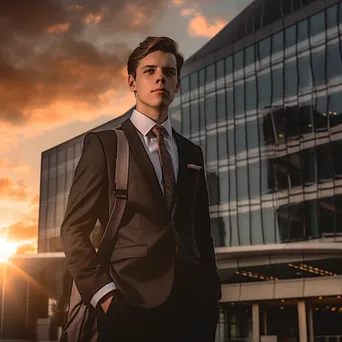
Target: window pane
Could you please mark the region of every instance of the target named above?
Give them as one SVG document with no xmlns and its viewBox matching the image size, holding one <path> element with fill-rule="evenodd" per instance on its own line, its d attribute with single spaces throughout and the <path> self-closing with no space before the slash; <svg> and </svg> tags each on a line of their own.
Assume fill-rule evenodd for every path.
<svg viewBox="0 0 342 342">
<path fill-rule="evenodd" d="M 226 171 L 219 173 L 219 194 L 220 204 L 227 203 L 228 203 L 229 199 L 229 190 L 228 181 L 229 183 L 228 176 L 228 172 Z"/>
<path fill-rule="evenodd" d="M 332 83 L 336 83 L 341 81 L 342 70 L 342 66 L 340 50 L 339 44 L 338 43 L 333 45 L 328 45 L 327 50 L 327 77 L 328 81 Z"/>
<path fill-rule="evenodd" d="M 217 118 L 219 122 L 225 120 L 226 120 L 226 106 L 225 108 L 226 103 L 225 94 L 225 90 L 223 89 L 217 92 L 217 114 L 218 118 Z"/>
<path fill-rule="evenodd" d="M 286 50 L 285 54 L 286 56 L 290 55 L 295 52 L 296 48 L 296 25 L 294 25 L 286 29 L 285 34 L 285 44 Z"/>
<path fill-rule="evenodd" d="M 199 72 L 199 96 L 204 96 L 205 90 L 205 69 L 201 69 Z"/>
<path fill-rule="evenodd" d="M 199 88 L 198 79 L 198 73 L 196 72 L 190 75 L 190 98 L 192 99 L 196 99 L 198 96 L 198 86 Z"/>
<path fill-rule="evenodd" d="M 226 159 L 228 157 L 227 146 L 227 131 L 225 130 L 223 130 L 218 133 L 219 153 L 219 157 L 222 161 L 222 159 Z"/>
<path fill-rule="evenodd" d="M 254 77 L 253 79 L 247 80 L 246 85 L 246 111 L 253 110 L 257 109 L 256 108 L 256 81 Z"/>
<path fill-rule="evenodd" d="M 263 233 L 261 215 L 261 211 L 259 210 L 254 210 L 250 212 L 251 216 L 251 234 L 252 244 L 262 244 L 264 243 L 263 238 Z"/>
<path fill-rule="evenodd" d="M 228 120 L 230 120 L 234 118 L 234 97 L 233 88 L 229 88 L 231 89 L 227 89 L 226 96 L 226 106 L 227 116 Z"/>
<path fill-rule="evenodd" d="M 338 6 L 336 5 L 327 9 L 327 27 L 328 31 L 326 35 L 331 36 L 337 33 L 338 31 L 337 27 L 338 23 L 337 20 Z"/>
<path fill-rule="evenodd" d="M 188 102 L 190 98 L 189 89 L 189 76 L 182 78 L 180 82 L 180 86 L 181 92 L 182 103 L 184 103 Z"/>
<path fill-rule="evenodd" d="M 228 132 L 228 152 L 230 157 L 234 156 L 235 154 L 235 131 L 234 129 L 230 129 Z"/>
<path fill-rule="evenodd" d="M 212 161 L 216 162 L 218 158 L 217 157 L 217 149 L 216 134 L 208 134 L 207 137 L 207 158 L 208 162 Z"/>
<path fill-rule="evenodd" d="M 172 123 L 172 127 L 179 133 L 181 133 L 181 111 L 179 106 L 170 106 L 170 111 L 169 109 L 171 121 Z"/>
<path fill-rule="evenodd" d="M 310 34 L 311 38 L 316 35 L 320 33 L 325 31 L 325 15 L 324 11 L 321 12 L 311 17 L 310 18 Z"/>
<path fill-rule="evenodd" d="M 257 120 L 255 117 L 254 120 L 249 121 L 245 124 L 247 124 L 247 138 L 248 148 L 249 150 L 252 149 L 258 148 L 259 144 L 259 138 Z"/>
<path fill-rule="evenodd" d="M 308 41 L 308 22 L 309 21 L 305 20 L 301 22 L 300 22 L 297 27 L 297 34 L 298 40 L 297 38 L 298 44 L 298 51 L 302 51 L 306 49 L 309 46 Z"/>
<path fill-rule="evenodd" d="M 246 140 L 245 123 L 236 126 L 236 153 L 238 153 L 246 151 Z"/>
<path fill-rule="evenodd" d="M 275 185 L 274 170 L 273 161 L 271 160 L 263 160 L 259 163 L 261 163 L 261 190 L 262 194 L 266 194 L 271 193 L 275 190 Z"/>
<path fill-rule="evenodd" d="M 285 63 L 285 97 L 288 97 L 293 96 L 297 94 L 297 77 L 298 77 L 296 61 L 291 61 L 293 62 L 289 62 Z"/>
<path fill-rule="evenodd" d="M 246 75 L 247 77 L 249 74 L 253 74 L 255 70 L 255 53 L 254 44 L 246 49 L 245 56 Z"/>
<path fill-rule="evenodd" d="M 284 42 L 283 41 L 283 31 L 277 33 L 272 36 L 272 61 L 273 63 L 282 59 L 283 57 Z"/>
<path fill-rule="evenodd" d="M 244 85 L 243 83 L 239 83 L 241 84 L 235 86 L 235 92 L 234 96 L 235 100 L 235 115 L 241 114 L 245 112 L 244 103 L 245 99 L 244 98 L 245 94 L 244 93 Z"/>
<path fill-rule="evenodd" d="M 260 196 L 261 192 L 260 185 L 261 187 L 260 180 L 260 164 L 259 162 L 255 162 L 250 164 L 249 165 L 249 178 L 250 194 L 250 198 L 255 198 Z"/>
<path fill-rule="evenodd" d="M 215 90 L 215 78 L 216 80 L 215 71 L 215 64 L 212 64 L 206 68 L 206 93 L 211 92 Z"/>
<path fill-rule="evenodd" d="M 223 88 L 225 85 L 224 65 L 224 60 L 221 60 L 216 63 L 216 71 L 217 75 L 216 76 L 217 80 L 217 84 L 216 85 L 218 89 L 221 88 Z"/>
<path fill-rule="evenodd" d="M 334 174 L 332 158 L 332 154 L 330 146 L 330 143 L 322 145 L 318 146 L 317 145 L 316 152 L 317 159 L 318 173 L 318 180 L 319 182 L 323 182 L 328 181 L 333 179 Z"/>
<path fill-rule="evenodd" d="M 272 101 L 274 102 L 276 101 L 283 100 L 283 70 L 282 68 L 272 69 L 272 77 L 273 93 L 273 97 Z"/>
<path fill-rule="evenodd" d="M 302 165 L 304 165 L 303 172 L 303 184 L 304 186 L 308 186 L 316 183 L 317 181 L 317 166 L 316 151 L 313 147 L 309 149 L 303 150 L 301 153 Z"/>
<path fill-rule="evenodd" d="M 322 49 L 320 51 L 316 51 L 312 53 L 312 64 L 313 68 L 314 82 L 316 86 L 323 84 L 326 82 L 325 69 L 326 62 L 325 57 L 325 51 L 326 50 Z"/>
<path fill-rule="evenodd" d="M 206 113 L 205 111 L 206 120 L 206 124 L 208 125 L 216 123 L 216 98 L 215 93 L 211 93 L 210 95 L 207 95 L 205 103 L 206 107 Z"/>
<path fill-rule="evenodd" d="M 265 242 L 266 244 L 270 243 L 274 243 L 278 242 L 277 234 L 278 235 L 279 234 L 278 227 L 275 215 L 274 209 L 272 208 L 263 208 L 262 211 L 262 218 L 263 222 L 264 236 Z"/>
<path fill-rule="evenodd" d="M 267 38 L 258 43 L 258 54 L 260 66 L 262 68 L 269 64 L 270 62 L 270 49 L 271 47 L 270 38 Z"/>
<path fill-rule="evenodd" d="M 227 86 L 233 82 L 233 75 L 232 56 L 230 56 L 226 58 L 225 61 L 226 81 Z"/>
<path fill-rule="evenodd" d="M 259 102 L 258 107 L 261 108 L 269 106 L 271 102 L 271 83 L 270 74 L 268 73 L 263 73 L 262 75 L 258 75 L 258 98 Z"/>
<path fill-rule="evenodd" d="M 234 54 L 234 74 L 235 80 L 243 76 L 244 58 L 244 50 L 242 50 Z"/>
<path fill-rule="evenodd" d="M 191 104 L 191 134 L 192 136 L 195 134 L 199 133 L 200 128 L 199 123 L 199 106 L 197 101 Z"/>
<path fill-rule="evenodd" d="M 342 91 L 339 91 L 331 93 L 329 103 L 329 109 L 328 113 L 329 115 L 330 127 L 333 127 L 341 124 L 342 122 Z"/>
<path fill-rule="evenodd" d="M 325 96 L 321 96 L 316 99 L 316 106 L 314 116 L 314 125 L 315 129 L 317 132 L 326 130 L 327 124 L 327 111 L 328 113 L 327 106 L 327 97 Z"/>
<path fill-rule="evenodd" d="M 238 216 L 238 223 L 239 231 L 240 245 L 250 245 L 251 243 L 250 230 L 250 216 L 249 212 L 245 212 L 247 213 L 239 213 Z"/>
<path fill-rule="evenodd" d="M 190 109 L 189 105 L 185 105 L 183 106 L 182 107 L 182 135 L 188 137 L 190 133 Z"/>
<path fill-rule="evenodd" d="M 310 56 L 308 55 L 298 59 L 299 82 L 299 89 L 300 91 L 311 90 L 312 86 L 312 77 L 310 63 Z"/>
<path fill-rule="evenodd" d="M 248 188 L 248 171 L 247 166 L 237 167 L 237 178 L 238 196 L 238 200 L 240 201 L 249 197 Z"/>
<path fill-rule="evenodd" d="M 236 170 L 234 169 L 230 170 L 229 171 L 229 190 L 230 202 L 233 202 L 237 200 L 236 191 L 237 184 L 236 181 Z"/>
</svg>

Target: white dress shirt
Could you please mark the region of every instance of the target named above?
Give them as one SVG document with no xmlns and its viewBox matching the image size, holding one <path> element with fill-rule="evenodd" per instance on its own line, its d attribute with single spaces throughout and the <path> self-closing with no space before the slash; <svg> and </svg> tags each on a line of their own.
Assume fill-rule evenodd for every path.
<svg viewBox="0 0 342 342">
<path fill-rule="evenodd" d="M 156 138 L 151 130 L 157 123 L 140 112 L 134 109 L 131 115 L 130 119 L 137 130 L 137 132 L 144 146 L 153 166 L 162 191 L 164 191 L 162 180 L 162 171 L 159 158 Z M 167 133 L 164 138 L 167 149 L 171 157 L 175 179 L 177 182 L 178 175 L 179 163 L 178 148 L 174 136 L 173 136 L 170 118 L 169 118 L 161 124 L 165 129 Z M 96 307 L 101 298 L 110 292 L 116 289 L 115 283 L 111 282 L 106 285 L 96 292 L 90 301 L 93 306 Z"/>
</svg>

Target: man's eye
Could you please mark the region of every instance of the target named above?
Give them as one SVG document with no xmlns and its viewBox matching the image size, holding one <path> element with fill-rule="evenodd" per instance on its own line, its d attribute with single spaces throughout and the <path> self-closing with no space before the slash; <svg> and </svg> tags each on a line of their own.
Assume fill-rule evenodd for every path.
<svg viewBox="0 0 342 342">
<path fill-rule="evenodd" d="M 154 71 L 154 69 L 149 69 L 144 72 L 146 73 L 150 73 Z"/>
</svg>

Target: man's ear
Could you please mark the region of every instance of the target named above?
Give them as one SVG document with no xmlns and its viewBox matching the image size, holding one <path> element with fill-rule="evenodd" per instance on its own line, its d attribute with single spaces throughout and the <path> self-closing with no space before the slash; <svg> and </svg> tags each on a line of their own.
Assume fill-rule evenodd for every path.
<svg viewBox="0 0 342 342">
<path fill-rule="evenodd" d="M 132 92 L 136 92 L 136 82 L 133 76 L 134 75 L 128 75 L 128 84 L 129 88 Z"/>
<path fill-rule="evenodd" d="M 178 93 L 180 89 L 180 79 L 178 79 L 175 91 L 175 93 Z"/>
</svg>

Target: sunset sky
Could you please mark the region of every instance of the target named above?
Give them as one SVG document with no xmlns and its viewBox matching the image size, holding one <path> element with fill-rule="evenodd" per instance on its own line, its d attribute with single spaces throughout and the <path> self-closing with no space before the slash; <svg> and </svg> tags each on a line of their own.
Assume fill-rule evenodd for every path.
<svg viewBox="0 0 342 342">
<path fill-rule="evenodd" d="M 0 2 L 0 197 L 0 239 L 6 236 L 8 241 L 16 243 L 18 253 L 34 251 L 37 243 L 39 196 L 40 162 L 41 152 L 112 119 L 128 110 L 134 103 L 134 96 L 127 89 L 126 63 L 129 53 L 148 36 L 168 36 L 179 42 L 180 50 L 186 59 L 200 48 L 244 8 L 249 4 L 251 0 L 66 0 L 13 0 Z"/>
</svg>

